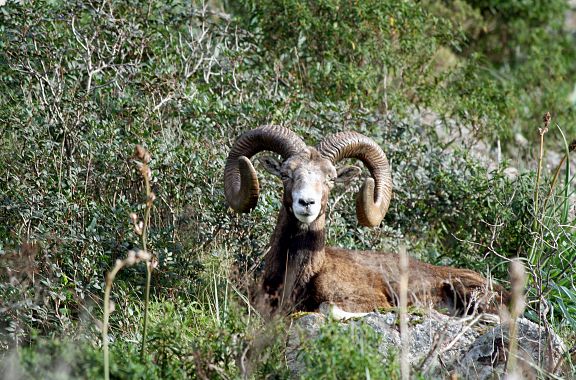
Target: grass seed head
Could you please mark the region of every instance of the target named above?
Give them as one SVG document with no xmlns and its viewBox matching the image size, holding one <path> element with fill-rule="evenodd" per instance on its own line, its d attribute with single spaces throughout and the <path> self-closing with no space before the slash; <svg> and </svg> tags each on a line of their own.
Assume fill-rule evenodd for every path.
<svg viewBox="0 0 576 380">
<path fill-rule="evenodd" d="M 544 123 L 544 127 L 547 128 L 548 128 L 550 123 L 551 117 L 551 116 L 550 112 L 546 112 L 546 113 L 543 118 Z"/>
<path fill-rule="evenodd" d="M 149 152 L 144 147 L 140 145 L 136 145 L 134 155 L 138 160 L 142 162 L 148 164 L 151 160 L 151 156 Z"/>
<path fill-rule="evenodd" d="M 130 218 L 134 225 L 135 224 L 138 222 L 138 218 L 137 214 L 132 212 L 132 213 L 129 214 Z"/>
</svg>

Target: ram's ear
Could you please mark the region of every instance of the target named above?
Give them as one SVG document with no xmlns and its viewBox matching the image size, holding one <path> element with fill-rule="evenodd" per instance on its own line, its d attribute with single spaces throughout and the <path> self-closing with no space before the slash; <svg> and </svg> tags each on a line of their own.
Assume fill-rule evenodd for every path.
<svg viewBox="0 0 576 380">
<path fill-rule="evenodd" d="M 259 163 L 263 166 L 265 170 L 274 175 L 280 177 L 280 175 L 281 163 L 275 158 L 271 156 L 263 156 L 258 158 Z"/>
<path fill-rule="evenodd" d="M 346 167 L 339 168 L 337 171 L 337 177 L 335 180 L 336 183 L 340 183 L 347 184 L 349 183 L 356 178 L 360 176 L 361 172 L 360 168 L 356 166 L 344 166 Z"/>
</svg>

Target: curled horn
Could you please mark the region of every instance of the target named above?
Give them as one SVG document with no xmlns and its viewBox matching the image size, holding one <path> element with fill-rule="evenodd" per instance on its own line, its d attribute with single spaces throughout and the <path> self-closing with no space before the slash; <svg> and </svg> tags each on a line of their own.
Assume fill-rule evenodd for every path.
<svg viewBox="0 0 576 380">
<path fill-rule="evenodd" d="M 250 160 L 253 155 L 264 150 L 271 151 L 279 154 L 285 159 L 304 149 L 306 145 L 301 138 L 291 131 L 283 127 L 277 126 L 263 126 L 244 133 L 235 142 L 228 156 L 225 167 L 224 179 L 225 195 L 227 201 L 231 208 L 238 212 L 247 212 L 256 206 L 259 193 L 259 184 L 256 172 Z"/>
<path fill-rule="evenodd" d="M 392 180 L 390 167 L 386 156 L 380 147 L 371 139 L 361 134 L 354 132 L 341 132 L 327 137 L 319 143 L 317 148 L 321 155 L 329 160 L 334 164 L 345 158 L 355 158 L 361 160 L 371 173 L 371 178 L 366 179 L 356 198 L 356 210 L 359 223 L 364 226 L 374 227 L 380 224 L 388 209 L 392 195 Z"/>
</svg>

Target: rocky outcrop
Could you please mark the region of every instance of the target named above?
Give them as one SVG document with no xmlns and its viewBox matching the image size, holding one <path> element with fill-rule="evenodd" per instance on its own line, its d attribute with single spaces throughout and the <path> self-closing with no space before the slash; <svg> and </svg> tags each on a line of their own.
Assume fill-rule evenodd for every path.
<svg viewBox="0 0 576 380">
<path fill-rule="evenodd" d="M 431 378 L 445 378 L 452 374 L 457 374 L 458 378 L 471 379 L 488 379 L 499 378 L 504 375 L 508 343 L 508 327 L 497 323 L 481 322 L 475 317 L 460 318 L 450 317 L 434 311 L 427 311 L 426 313 L 409 315 L 409 350 L 408 359 L 413 368 Z M 525 319 L 519 319 L 518 324 L 518 366 L 523 372 L 524 378 L 529 378 L 536 373 L 536 369 L 562 375 L 561 357 L 566 350 L 560 338 L 553 332 L 547 333 L 545 329 Z M 311 313 L 294 320 L 290 328 L 286 353 L 288 365 L 295 377 L 304 371 L 304 365 L 298 356 L 304 343 L 316 338 L 327 319 L 323 314 Z M 391 350 L 400 348 L 400 338 L 397 313 L 392 312 L 386 313 L 370 313 L 365 316 L 351 320 L 331 323 L 339 323 L 344 330 L 354 324 L 365 324 L 374 330 L 380 337 L 379 351 L 384 359 Z"/>
</svg>

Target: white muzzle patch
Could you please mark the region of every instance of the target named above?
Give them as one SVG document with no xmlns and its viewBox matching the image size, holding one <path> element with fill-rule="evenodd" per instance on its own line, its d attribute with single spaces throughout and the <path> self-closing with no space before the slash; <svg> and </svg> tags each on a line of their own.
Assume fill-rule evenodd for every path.
<svg viewBox="0 0 576 380">
<path fill-rule="evenodd" d="M 293 212 L 296 218 L 302 223 L 309 224 L 316 220 L 320 213 L 321 207 L 322 193 L 309 186 L 305 186 L 292 192 L 292 197 L 293 201 L 292 206 Z"/>
</svg>

